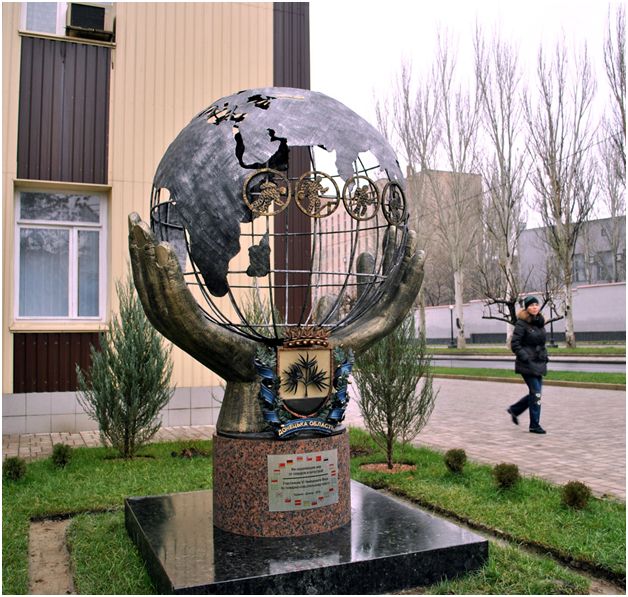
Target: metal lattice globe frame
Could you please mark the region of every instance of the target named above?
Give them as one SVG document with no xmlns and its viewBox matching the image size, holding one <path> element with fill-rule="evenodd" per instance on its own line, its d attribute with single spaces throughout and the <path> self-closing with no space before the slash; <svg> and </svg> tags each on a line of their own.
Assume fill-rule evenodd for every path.
<svg viewBox="0 0 628 597">
<path fill-rule="evenodd" d="M 310 170 L 300 176 L 288 177 L 286 173 L 274 170 L 267 164 L 249 174 L 246 180 L 254 183 L 273 173 L 283 176 L 289 187 L 289 191 L 264 209 L 255 204 L 255 191 L 247 194 L 246 181 L 242 191 L 242 198 L 250 212 L 250 222 L 242 225 L 241 240 L 247 240 L 250 246 L 259 246 L 266 237 L 273 252 L 280 243 L 285 243 L 284 262 L 277 267 L 274 258 L 267 276 L 249 277 L 244 270 L 229 268 L 227 276 L 229 301 L 239 320 L 235 321 L 226 315 L 208 289 L 190 250 L 190 236 L 174 209 L 178 198 L 153 185 L 151 196 L 150 225 L 157 240 L 169 242 L 178 247 L 177 253 L 187 284 L 200 290 L 204 303 L 199 306 L 209 321 L 245 337 L 270 345 L 281 344 L 286 328 L 319 327 L 330 333 L 357 320 L 380 299 L 382 286 L 392 268 L 401 259 L 408 232 L 408 213 L 402 185 L 377 164 L 365 164 L 361 158 L 353 162 L 353 176 L 345 180 L 338 173 L 328 174 L 317 170 L 314 148 L 308 147 Z M 310 265 L 308 270 L 291 270 L 288 265 L 291 244 L 299 237 L 308 237 L 310 249 Z M 310 232 L 293 232 L 286 226 L 278 231 L 277 214 L 287 209 L 299 211 L 310 219 Z M 326 257 L 324 253 L 331 250 L 330 241 L 334 236 L 348 238 L 345 250 L 344 268 L 335 270 L 320 267 Z M 286 322 L 279 313 L 288 313 L 288 302 L 295 288 L 303 288 L 311 300 L 304 303 L 298 321 Z M 309 195 L 317 197 L 322 205 L 319 209 L 307 205 L 303 198 L 307 193 L 307 183 L 318 180 L 322 181 L 324 190 Z M 276 304 L 277 290 L 283 290 L 284 304 Z M 333 216 L 342 225 L 335 229 Z M 360 190 L 367 197 L 361 203 Z M 242 283 L 243 276 L 247 276 L 249 284 Z M 277 277 L 284 277 L 285 283 L 278 282 Z M 307 280 L 294 281 L 299 276 Z"/>
</svg>

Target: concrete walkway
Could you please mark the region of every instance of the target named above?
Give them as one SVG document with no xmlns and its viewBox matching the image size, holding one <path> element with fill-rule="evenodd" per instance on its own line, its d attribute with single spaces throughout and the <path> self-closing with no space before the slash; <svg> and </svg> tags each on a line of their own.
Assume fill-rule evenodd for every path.
<svg viewBox="0 0 628 597">
<path fill-rule="evenodd" d="M 529 419 L 527 411 L 519 418 L 519 426 L 513 424 L 506 408 L 528 392 L 524 384 L 444 379 L 437 379 L 433 382 L 439 393 L 435 407 L 429 422 L 413 443 L 444 451 L 454 448 L 463 448 L 470 459 L 491 464 L 505 462 L 517 464 L 522 474 L 533 475 L 561 485 L 573 479 L 585 482 L 598 495 L 608 494 L 626 500 L 626 391 L 618 391 L 548 386 L 543 389 L 541 424 L 547 431 L 546 435 L 531 434 L 528 430 Z M 348 411 L 347 423 L 357 425 L 361 424 L 357 403 L 353 401 Z"/>
<path fill-rule="evenodd" d="M 572 480 L 586 482 L 598 496 L 607 494 L 626 500 L 626 391 L 554 387 L 544 388 L 541 423 L 548 433 L 543 436 L 528 433 L 527 412 L 520 418 L 520 426 L 513 425 L 505 409 L 525 393 L 525 386 L 506 383 L 443 379 L 435 379 L 435 386 L 440 391 L 432 417 L 414 443 L 443 451 L 453 448 L 464 448 L 470 459 L 491 464 L 502 462 L 516 463 L 523 474 L 537 476 L 559 484 Z M 84 432 L 76 434 L 62 433 L 3 436 L 3 457 L 17 455 L 29 459 L 48 456 L 51 452 L 53 444 L 61 442 L 76 446 L 95 446 L 100 444 L 98 432 Z M 163 428 L 154 441 L 167 441 L 177 439 L 209 439 L 215 430 L 210 426 Z M 356 400 L 352 400 L 347 411 L 346 424 L 363 426 Z"/>
</svg>

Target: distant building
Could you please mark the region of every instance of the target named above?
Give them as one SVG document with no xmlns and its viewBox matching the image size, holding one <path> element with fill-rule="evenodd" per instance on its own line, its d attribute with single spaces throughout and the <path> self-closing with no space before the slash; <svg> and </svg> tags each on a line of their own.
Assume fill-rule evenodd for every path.
<svg viewBox="0 0 628 597">
<path fill-rule="evenodd" d="M 621 216 L 615 220 L 608 218 L 592 220 L 585 223 L 577 242 L 574 256 L 573 275 L 574 287 L 593 284 L 626 282 L 626 239 L 625 216 Z M 550 248 L 545 240 L 547 231 L 545 227 L 524 230 L 520 236 L 518 254 L 522 280 L 527 280 L 525 291 L 537 291 L 543 288 L 547 264 L 553 257 Z"/>
<path fill-rule="evenodd" d="M 471 253 L 478 245 L 481 234 L 481 223 L 482 179 L 479 174 L 469 173 L 455 173 L 447 171 L 427 170 L 412 174 L 408 171 L 407 190 L 410 218 L 409 227 L 417 232 L 417 247 L 426 251 L 425 276 L 423 283 L 423 294 L 427 305 L 449 304 L 454 301 L 454 281 L 449 250 L 443 236 L 439 231 L 439 218 L 446 224 L 448 229 L 458 228 L 461 242 L 470 247 L 468 259 L 463 269 L 466 282 L 464 296 L 465 300 L 472 298 L 472 286 L 469 282 L 476 273 L 475 258 Z M 455 197 L 459 199 L 454 213 L 453 206 Z M 476 233 L 476 238 L 470 238 Z M 439 216 L 439 209 L 443 210 Z"/>
</svg>

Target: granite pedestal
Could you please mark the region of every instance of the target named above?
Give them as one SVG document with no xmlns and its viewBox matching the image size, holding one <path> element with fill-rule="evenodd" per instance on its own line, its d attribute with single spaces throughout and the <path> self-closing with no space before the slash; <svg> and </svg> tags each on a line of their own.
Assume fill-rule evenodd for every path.
<svg viewBox="0 0 628 597">
<path fill-rule="evenodd" d="M 204 491 L 148 497 L 128 498 L 125 503 L 126 528 L 143 557 L 157 590 L 162 593 L 197 594 L 377 594 L 428 584 L 482 567 L 488 556 L 488 543 L 484 538 L 352 481 L 351 486 L 352 517 L 350 523 L 336 530 L 303 537 L 261 538 L 238 535 L 221 530 L 213 525 L 212 491 Z"/>
<path fill-rule="evenodd" d="M 349 523 L 351 515 L 350 474 L 349 460 L 350 456 L 348 433 L 343 429 L 338 433 L 325 437 L 297 438 L 279 441 L 272 434 L 270 439 L 259 438 L 247 439 L 241 434 L 234 436 L 214 435 L 213 474 L 213 524 L 222 530 L 243 535 L 259 537 L 284 537 L 305 536 L 334 530 Z M 268 458 L 275 458 L 277 471 L 290 469 L 297 466 L 304 466 L 310 469 L 310 474 L 328 473 L 333 485 L 317 489 L 318 493 L 312 495 L 313 506 L 304 499 L 299 501 L 300 507 L 292 504 L 303 495 L 294 495 L 285 508 L 273 508 L 270 502 L 269 476 L 272 484 L 273 467 L 269 471 Z"/>
</svg>

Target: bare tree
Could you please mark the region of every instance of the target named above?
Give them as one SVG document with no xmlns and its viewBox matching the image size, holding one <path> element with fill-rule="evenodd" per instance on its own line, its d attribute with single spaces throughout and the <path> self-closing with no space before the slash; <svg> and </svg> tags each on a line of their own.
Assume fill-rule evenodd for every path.
<svg viewBox="0 0 628 597">
<path fill-rule="evenodd" d="M 403 65 L 392 98 L 386 103 L 378 103 L 381 131 L 392 131 L 395 142 L 408 164 L 409 191 L 412 202 L 419 206 L 418 234 L 426 253 L 427 268 L 436 244 L 444 246 L 451 266 L 458 333 L 457 344 L 459 348 L 465 347 L 465 338 L 463 304 L 465 293 L 465 272 L 470 268 L 481 225 L 481 178 L 473 173 L 476 165 L 476 142 L 479 124 L 479 107 L 477 94 L 468 92 L 458 79 L 455 59 L 456 51 L 447 34 L 439 34 L 434 64 L 428 75 L 422 78 L 415 87 L 411 69 L 407 63 Z M 423 312 L 426 289 L 430 282 L 426 277 L 423 294 L 420 298 L 419 311 Z"/>
<path fill-rule="evenodd" d="M 608 29 L 604 47 L 604 57 L 607 75 L 612 97 L 611 116 L 606 126 L 606 131 L 611 139 L 613 151 L 615 158 L 614 162 L 617 168 L 617 175 L 625 186 L 626 159 L 625 150 L 626 128 L 626 114 L 625 107 L 626 85 L 625 42 L 626 38 L 625 25 L 625 6 L 620 2 L 616 8 L 614 28 L 611 19 L 610 6 L 608 17 Z"/>
<path fill-rule="evenodd" d="M 440 139 L 439 118 L 441 107 L 441 100 L 436 91 L 436 78 L 434 69 L 416 83 L 411 63 L 403 62 L 392 96 L 387 100 L 378 100 L 376 104 L 376 113 L 379 130 L 394 144 L 400 148 L 403 157 L 408 166 L 407 178 L 408 182 L 407 192 L 410 204 L 414 206 L 411 225 L 416 232 L 418 241 L 425 254 L 425 276 L 416 301 L 419 317 L 419 334 L 425 336 L 425 307 L 426 301 L 431 305 L 435 295 L 440 297 L 443 286 L 442 275 L 436 279 L 429 272 L 434 270 L 435 261 L 441 262 L 438 255 L 439 248 L 431 215 L 432 203 L 427 189 L 429 182 L 425 177 L 418 175 L 420 171 L 433 169 Z"/>
<path fill-rule="evenodd" d="M 476 28 L 474 43 L 475 67 L 481 110 L 483 130 L 488 138 L 487 151 L 481 160 L 480 168 L 484 179 L 485 192 L 482 222 L 488 245 L 492 250 L 483 256 L 480 267 L 485 269 L 483 278 L 487 278 L 491 260 L 497 261 L 493 270 L 501 279 L 498 285 L 490 284 L 493 289 L 502 288 L 505 304 L 512 304 L 512 299 L 518 296 L 515 272 L 515 256 L 520 234 L 525 227 L 522 215 L 522 205 L 529 164 L 519 139 L 522 116 L 521 90 L 522 80 L 516 53 L 511 46 L 495 36 L 488 47 L 480 29 Z M 509 346 L 513 328 L 507 325 L 507 345 Z"/>
<path fill-rule="evenodd" d="M 596 90 L 586 48 L 571 69 L 564 43 L 558 43 L 552 61 L 547 60 L 542 48 L 539 52 L 537 65 L 538 95 L 534 98 L 527 94 L 524 109 L 528 130 L 528 144 L 533 162 L 530 180 L 534 191 L 533 204 L 541 216 L 546 229 L 545 240 L 559 269 L 565 290 L 565 339 L 568 347 L 575 347 L 576 342 L 572 311 L 573 259 L 578 236 L 593 207 L 595 196 L 595 167 L 592 156 L 594 128 L 591 124 L 591 105 Z"/>
<path fill-rule="evenodd" d="M 445 163 L 451 176 L 435 176 L 433 171 L 429 174 L 433 195 L 442 199 L 436 202 L 436 228 L 443 243 L 447 246 L 453 271 L 456 319 L 458 325 L 457 342 L 458 349 L 466 346 L 465 338 L 463 304 L 464 286 L 464 270 L 472 253 L 480 229 L 481 183 L 479 189 L 474 184 L 474 176 L 470 174 L 476 165 L 476 144 L 479 121 L 478 94 L 466 91 L 455 81 L 456 67 L 453 44 L 444 36 L 439 35 L 436 59 L 437 87 L 441 102 L 440 121 L 442 133 L 440 143 Z"/>
<path fill-rule="evenodd" d="M 625 168 L 620 166 L 618 171 L 617 155 L 612 138 L 607 138 L 600 144 L 601 178 L 601 202 L 609 217 L 602 225 L 602 235 L 606 238 L 607 246 L 612 256 L 612 262 L 611 281 L 618 282 L 625 278 L 625 248 L 626 244 L 625 237 Z M 619 171 L 623 171 L 623 178 L 619 175 Z"/>
<path fill-rule="evenodd" d="M 427 182 L 425 178 L 417 175 L 418 171 L 431 169 L 437 153 L 439 136 L 438 117 L 440 110 L 440 100 L 435 91 L 435 74 L 433 70 L 427 77 L 421 77 L 415 87 L 411 63 L 404 61 L 391 98 L 376 100 L 376 114 L 379 131 L 385 135 L 390 142 L 400 148 L 401 153 L 407 165 L 408 195 L 409 202 L 413 207 L 411 214 L 411 225 L 417 234 L 418 243 L 425 253 L 424 265 L 426 274 L 416 302 L 419 314 L 419 335 L 425 335 L 425 304 L 434 293 L 430 290 L 433 279 L 428 273 L 433 268 L 436 238 L 433 219 L 430 215 L 431 206 L 426 191 Z"/>
<path fill-rule="evenodd" d="M 517 319 L 517 312 L 521 307 L 526 294 L 522 291 L 528 284 L 529 274 L 524 280 L 513 270 L 507 272 L 503 264 L 499 264 L 500 273 L 483 268 L 479 269 L 479 277 L 483 295 L 485 299 L 485 310 L 482 318 L 502 321 L 508 324 L 509 328 L 514 329 Z M 549 267 L 544 271 L 543 289 L 540 293 L 541 297 L 541 308 L 549 307 L 550 316 L 546 318 L 546 324 L 565 318 L 564 287 L 555 274 L 555 270 Z"/>
<path fill-rule="evenodd" d="M 453 273 L 447 250 L 438 239 L 434 239 L 430 245 L 430 251 L 429 260 L 426 260 L 425 269 L 424 282 L 422 288 L 425 305 L 429 306 L 433 306 L 452 303 L 454 300 L 453 283 Z"/>
<path fill-rule="evenodd" d="M 605 137 L 600 147 L 602 206 L 611 218 L 603 226 L 602 234 L 606 237 L 612 258 L 611 278 L 614 283 L 625 278 L 625 218 L 625 201 L 626 163 L 625 148 L 626 126 L 625 98 L 626 92 L 625 35 L 625 7 L 620 3 L 616 8 L 614 28 L 609 7 L 607 34 L 604 47 L 604 56 L 607 76 L 611 94 L 611 106 L 610 115 L 604 119 L 603 126 Z"/>
</svg>

